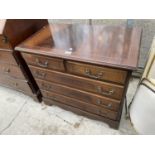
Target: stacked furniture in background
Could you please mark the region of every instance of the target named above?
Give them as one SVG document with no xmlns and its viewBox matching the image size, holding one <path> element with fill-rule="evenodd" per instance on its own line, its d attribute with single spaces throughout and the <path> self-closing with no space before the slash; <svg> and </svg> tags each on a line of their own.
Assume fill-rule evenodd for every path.
<svg viewBox="0 0 155 155">
<path fill-rule="evenodd" d="M 132 70 L 137 68 L 139 54 L 139 50 L 141 34 L 141 30 L 137 28 L 128 28 L 119 26 L 87 25 L 56 25 L 52 24 L 43 28 L 41 30 L 18 46 L 15 49 L 21 52 L 23 57 L 27 63 L 42 93 L 44 102 L 49 105 L 57 105 L 65 109 L 70 110 L 78 114 L 90 117 L 91 118 L 101 120 L 108 123 L 111 127 L 118 128 L 120 122 L 123 104 Z"/>
<path fill-rule="evenodd" d="M 0 85 L 11 88 L 24 93 L 31 96 L 32 97 L 36 100 L 40 100 L 41 99 L 41 95 L 39 90 L 30 72 L 22 58 L 19 52 L 15 51 L 14 52 L 14 47 L 18 44 L 37 31 L 48 23 L 47 20 L 37 20 L 25 19 L 27 20 L 21 19 L 11 19 L 7 20 L 0 20 Z"/>
</svg>

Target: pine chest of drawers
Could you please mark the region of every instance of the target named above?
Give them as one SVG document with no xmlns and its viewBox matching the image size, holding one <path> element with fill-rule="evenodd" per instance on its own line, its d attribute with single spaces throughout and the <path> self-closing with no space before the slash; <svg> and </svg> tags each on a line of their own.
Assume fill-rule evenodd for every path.
<svg viewBox="0 0 155 155">
<path fill-rule="evenodd" d="M 14 47 L 29 36 L 31 35 L 40 29 L 45 25 L 47 24 L 47 20 L 37 20 L 25 19 L 27 20 L 21 19 L 10 19 L 8 20 L 0 20 L 0 85 L 11 88 L 26 94 L 32 97 L 36 100 L 40 100 L 41 96 L 38 86 L 35 83 L 30 71 L 29 71 L 24 62 L 24 61 L 19 52 L 15 51 L 14 52 Z"/>
<path fill-rule="evenodd" d="M 79 25 L 48 25 L 15 48 L 16 50 L 21 52 L 23 57 L 26 62 L 42 93 L 44 103 L 51 105 L 57 105 L 63 108 L 88 117 L 106 122 L 112 127 L 118 128 L 121 116 L 123 104 L 132 70 L 135 70 L 137 66 L 139 54 L 139 50 L 141 34 L 141 30 L 137 28 L 128 28 L 119 26 Z"/>
</svg>

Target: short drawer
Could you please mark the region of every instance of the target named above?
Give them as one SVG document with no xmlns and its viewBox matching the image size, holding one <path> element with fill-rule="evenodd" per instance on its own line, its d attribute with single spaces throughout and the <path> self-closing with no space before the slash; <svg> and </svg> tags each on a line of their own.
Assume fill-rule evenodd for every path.
<svg viewBox="0 0 155 155">
<path fill-rule="evenodd" d="M 17 63 L 11 51 L 10 52 L 8 51 L 1 51 L 0 49 L 0 63 L 7 63 L 15 65 L 17 65 Z"/>
<path fill-rule="evenodd" d="M 116 69 L 106 67 L 102 67 L 88 64 L 80 63 L 71 61 L 67 61 L 66 64 L 67 72 L 69 73 L 78 75 L 93 79 L 100 80 L 110 81 L 122 84 L 124 84 L 127 76 L 127 71 Z"/>
<path fill-rule="evenodd" d="M 44 68 L 52 69 L 55 70 L 62 71 L 66 70 L 64 68 L 63 60 L 61 59 L 55 58 L 51 58 L 43 56 L 36 55 L 32 54 L 22 53 L 22 55 L 26 61 L 29 65 L 32 65 Z"/>
<path fill-rule="evenodd" d="M 9 76 L 0 76 L 0 85 L 2 85 L 6 87 L 12 88 L 19 91 L 29 93 L 27 94 L 32 94 L 32 91 L 27 81 L 17 79 L 8 77 Z"/>
<path fill-rule="evenodd" d="M 6 64 L 0 64 L 0 74 L 5 75 L 6 75 L 16 78 L 25 80 L 25 78 L 20 68 L 17 66 Z"/>
<path fill-rule="evenodd" d="M 97 95 L 83 91 L 62 85 L 49 82 L 44 82 L 46 81 L 36 79 L 36 81 L 40 89 L 45 90 L 52 92 L 53 92 L 63 95 L 79 100 L 79 99 L 84 102 L 95 105 L 100 106 L 104 108 L 109 109 L 116 111 L 118 111 L 120 105 L 120 101 L 119 101 L 105 97 Z"/>
<path fill-rule="evenodd" d="M 51 92 L 46 91 L 42 91 L 42 93 L 45 99 L 46 98 L 51 99 L 59 102 L 62 103 L 66 104 L 70 106 L 78 108 L 85 111 L 93 113 L 99 115 L 115 120 L 117 119 L 117 112 L 111 111 L 107 109 L 94 105 L 92 105 L 88 103 L 83 102 L 79 100 L 74 99 L 66 96 Z"/>
<path fill-rule="evenodd" d="M 34 77 L 37 78 L 49 81 L 58 83 L 71 87 L 82 90 L 94 93 L 111 98 L 118 99 L 116 100 L 121 100 L 123 94 L 124 88 L 124 86 L 113 84 L 107 82 L 103 82 L 78 76 L 65 73 L 59 72 L 43 69 L 36 67 L 30 66 L 30 69 Z"/>
</svg>

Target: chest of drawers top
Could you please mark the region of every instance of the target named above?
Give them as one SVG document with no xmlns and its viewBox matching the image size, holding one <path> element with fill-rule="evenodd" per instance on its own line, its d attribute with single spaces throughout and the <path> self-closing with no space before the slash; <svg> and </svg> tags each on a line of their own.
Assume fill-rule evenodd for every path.
<svg viewBox="0 0 155 155">
<path fill-rule="evenodd" d="M 121 26 L 115 26 L 93 25 L 82 25 L 78 24 L 72 25 L 66 24 L 52 24 L 46 26 L 25 41 L 21 44 L 16 47 L 16 50 L 25 52 L 34 53 L 41 55 L 45 55 L 47 56 L 60 58 L 82 62 L 118 68 L 122 68 L 130 70 L 136 69 L 138 63 L 139 53 L 140 40 L 141 36 L 141 29 L 137 28 L 129 28 Z"/>
</svg>

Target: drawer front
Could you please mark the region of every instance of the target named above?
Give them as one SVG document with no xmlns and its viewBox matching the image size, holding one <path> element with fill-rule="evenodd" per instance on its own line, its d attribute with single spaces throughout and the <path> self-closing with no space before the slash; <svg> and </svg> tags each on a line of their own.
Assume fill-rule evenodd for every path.
<svg viewBox="0 0 155 155">
<path fill-rule="evenodd" d="M 65 85 L 82 90 L 87 91 L 94 93 L 111 98 L 112 98 L 116 99 L 121 100 L 124 88 L 124 86 L 120 86 L 118 85 L 112 84 L 105 82 L 98 81 L 82 77 L 79 77 L 77 76 L 64 73 L 53 71 L 42 69 L 35 67 L 30 66 L 30 68 L 34 77 L 41 79 L 42 79 L 53 82 L 59 83 Z"/>
<path fill-rule="evenodd" d="M 22 54 L 24 58 L 28 64 L 44 68 L 52 69 L 55 70 L 62 71 L 66 70 L 64 68 L 63 60 L 62 59 L 54 58 L 50 58 L 42 56 L 30 54 L 24 53 L 22 53 Z"/>
<path fill-rule="evenodd" d="M 118 111 L 119 109 L 120 102 L 119 101 L 104 97 L 90 93 L 69 87 L 62 85 L 48 82 L 44 82 L 46 81 L 36 79 L 37 84 L 39 85 L 40 89 L 50 91 L 63 95 L 79 100 L 79 99 L 84 102 L 98 106 L 108 109 L 115 110 L 113 111 Z"/>
<path fill-rule="evenodd" d="M 27 82 L 27 81 L 17 79 L 8 77 L 6 76 L 0 76 L 0 84 L 4 86 L 12 88 L 19 91 L 26 92 L 29 94 L 32 94 L 31 88 L 30 87 Z"/>
<path fill-rule="evenodd" d="M 93 65 L 86 64 L 82 63 L 73 62 L 71 61 L 67 61 L 66 64 L 67 72 L 71 73 L 72 74 L 80 75 L 85 77 L 94 79 L 98 80 L 102 80 L 115 82 L 117 83 L 124 84 L 127 76 L 127 71 L 115 69 L 105 67 L 101 67 Z"/>
<path fill-rule="evenodd" d="M 6 64 L 0 64 L 0 74 L 5 75 L 6 75 L 16 78 L 25 80 L 25 78 L 20 68 L 17 66 Z"/>
<path fill-rule="evenodd" d="M 83 102 L 80 101 L 66 96 L 51 92 L 45 91 L 42 90 L 42 93 L 45 99 L 46 98 L 51 99 L 57 101 L 68 105 L 74 107 L 78 108 L 85 111 L 93 113 L 99 115 L 115 120 L 117 119 L 117 112 L 111 111 L 107 109 L 94 105 L 93 105 Z"/>
<path fill-rule="evenodd" d="M 12 53 L 13 52 L 1 51 L 0 49 L 0 63 L 9 63 L 10 64 L 17 65 L 17 63 Z"/>
</svg>

